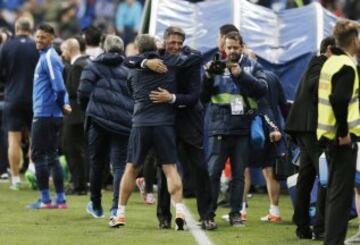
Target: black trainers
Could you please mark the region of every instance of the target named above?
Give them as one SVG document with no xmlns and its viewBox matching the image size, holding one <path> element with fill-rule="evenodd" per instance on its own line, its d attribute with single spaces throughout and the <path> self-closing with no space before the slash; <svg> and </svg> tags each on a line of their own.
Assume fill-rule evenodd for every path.
<svg viewBox="0 0 360 245">
<path fill-rule="evenodd" d="M 202 220 L 201 223 L 201 228 L 204 230 L 213 230 L 217 229 L 217 225 L 214 220 L 209 219 L 207 220 Z"/>
<path fill-rule="evenodd" d="M 176 226 L 175 225 L 175 230 L 180 231 L 185 230 L 186 228 L 186 223 L 184 217 L 184 215 L 179 213 L 176 214 L 175 222 Z"/>
<path fill-rule="evenodd" d="M 169 229 L 171 228 L 171 224 L 170 221 L 166 220 L 161 220 L 159 223 L 159 229 Z"/>
<path fill-rule="evenodd" d="M 229 222 L 231 226 L 236 227 L 241 227 L 245 226 L 241 218 L 241 216 L 239 212 L 231 212 L 233 213 L 229 213 Z"/>
<path fill-rule="evenodd" d="M 325 236 L 325 233 L 323 232 L 313 232 L 312 236 L 312 240 L 321 241 L 323 241 Z"/>
<path fill-rule="evenodd" d="M 296 231 L 296 235 L 298 239 L 312 239 L 313 235 L 311 229 L 309 228 L 297 228 Z"/>
</svg>

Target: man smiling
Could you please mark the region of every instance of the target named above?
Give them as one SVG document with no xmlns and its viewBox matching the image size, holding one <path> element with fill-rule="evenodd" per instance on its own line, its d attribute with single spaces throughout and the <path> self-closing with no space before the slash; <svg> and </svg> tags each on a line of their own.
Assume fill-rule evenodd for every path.
<svg viewBox="0 0 360 245">
<path fill-rule="evenodd" d="M 37 29 L 35 37 L 36 47 L 40 53 L 40 57 L 35 69 L 33 95 L 33 112 L 34 116 L 32 126 L 31 135 L 32 147 L 31 145 L 32 159 L 35 164 L 37 180 L 40 192 L 40 199 L 34 203 L 27 206 L 27 208 L 35 209 L 48 208 L 67 208 L 64 190 L 64 178 L 63 171 L 58 158 L 58 149 L 63 113 L 71 113 L 71 108 L 68 101 L 65 87 L 62 75 L 63 65 L 59 56 L 52 47 L 52 42 L 54 38 L 55 34 L 53 27 L 48 24 L 41 24 Z M 56 191 L 55 200 L 55 204 L 52 206 L 49 188 L 49 180 L 50 170 L 53 174 L 53 180 Z"/>
</svg>

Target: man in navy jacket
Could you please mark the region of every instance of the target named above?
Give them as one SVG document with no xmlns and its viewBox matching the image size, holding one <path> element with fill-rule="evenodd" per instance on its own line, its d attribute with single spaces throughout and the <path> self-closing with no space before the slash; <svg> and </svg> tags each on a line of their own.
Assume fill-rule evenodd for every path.
<svg viewBox="0 0 360 245">
<path fill-rule="evenodd" d="M 29 132 L 31 127 L 32 113 L 32 94 L 34 71 L 39 57 L 39 53 L 36 49 L 35 42 L 30 36 L 32 31 L 32 26 L 30 20 L 25 18 L 20 18 L 15 22 L 16 37 L 6 42 L 2 48 L 0 55 L 0 60 L 1 74 L 5 83 L 5 95 L 4 118 L 5 127 L 8 132 L 8 157 L 10 165 L 12 182 L 10 188 L 18 191 L 20 182 L 19 168 L 21 156 L 21 148 L 22 132 L 26 130 L 26 136 Z"/>
<path fill-rule="evenodd" d="M 117 205 L 119 197 L 119 184 L 125 167 L 128 138 L 130 133 L 131 123 L 131 116 L 133 109 L 133 102 L 127 88 L 127 81 L 128 71 L 123 64 L 124 57 L 122 55 L 124 48 L 123 41 L 119 37 L 112 35 L 108 35 L 104 42 L 104 46 L 105 52 L 97 57 L 86 66 L 81 74 L 80 83 L 78 91 L 78 97 L 81 107 L 85 110 L 86 122 L 86 130 L 88 145 L 88 151 L 90 166 L 90 186 L 91 200 L 87 206 L 87 212 L 95 218 L 100 218 L 104 217 L 101 201 L 102 173 L 107 163 L 111 162 L 114 175 L 113 188 L 113 201 L 111 211 L 111 218 L 115 215 Z"/>
</svg>

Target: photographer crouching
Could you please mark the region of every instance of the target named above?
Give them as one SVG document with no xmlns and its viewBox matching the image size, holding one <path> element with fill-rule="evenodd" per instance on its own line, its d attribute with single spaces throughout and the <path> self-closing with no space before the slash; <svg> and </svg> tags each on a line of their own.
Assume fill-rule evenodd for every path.
<svg viewBox="0 0 360 245">
<path fill-rule="evenodd" d="M 261 97 L 265 95 L 267 91 L 266 77 L 260 65 L 255 61 L 248 58 L 243 52 L 244 47 L 243 40 L 238 32 L 229 32 L 225 38 L 225 46 L 226 60 L 219 60 L 218 56 L 207 65 L 205 79 L 203 83 L 203 88 L 202 99 L 204 103 L 209 103 L 208 142 L 208 149 L 207 162 L 211 181 L 212 197 L 212 204 L 210 210 L 210 214 L 214 219 L 217 206 L 217 201 L 219 193 L 220 179 L 225 162 L 228 157 L 230 158 L 232 173 L 231 195 L 230 200 L 231 209 L 229 215 L 230 226 L 244 226 L 240 216 L 244 186 L 244 170 L 248 161 L 250 124 L 253 117 L 252 108 L 256 107 L 256 101 Z"/>
</svg>

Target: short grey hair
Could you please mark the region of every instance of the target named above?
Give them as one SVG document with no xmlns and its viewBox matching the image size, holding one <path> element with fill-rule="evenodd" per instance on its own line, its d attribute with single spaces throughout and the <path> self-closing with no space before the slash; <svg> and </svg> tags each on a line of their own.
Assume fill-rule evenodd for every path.
<svg viewBox="0 0 360 245">
<path fill-rule="evenodd" d="M 154 37 L 148 34 L 139 34 L 135 39 L 135 44 L 139 51 L 139 53 L 142 53 L 152 51 L 156 51 L 157 49 Z"/>
<path fill-rule="evenodd" d="M 124 51 L 124 44 L 123 40 L 119 37 L 115 35 L 107 35 L 104 42 L 104 51 L 107 52 L 112 52 L 123 53 Z"/>
</svg>

